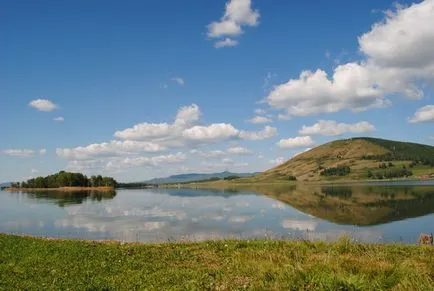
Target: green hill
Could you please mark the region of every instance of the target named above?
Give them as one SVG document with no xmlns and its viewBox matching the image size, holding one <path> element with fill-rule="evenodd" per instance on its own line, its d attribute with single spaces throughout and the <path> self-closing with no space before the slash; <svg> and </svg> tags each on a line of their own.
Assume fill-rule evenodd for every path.
<svg viewBox="0 0 434 291">
<path fill-rule="evenodd" d="M 434 178 L 434 147 L 429 145 L 372 138 L 359 137 L 350 139 L 333 141 L 319 146 L 299 155 L 284 163 L 274 168 L 259 174 L 249 180 L 252 182 L 288 180 L 294 177 L 299 181 L 323 181 L 346 180 L 360 180 L 373 179 L 377 180 L 395 178 Z"/>
</svg>

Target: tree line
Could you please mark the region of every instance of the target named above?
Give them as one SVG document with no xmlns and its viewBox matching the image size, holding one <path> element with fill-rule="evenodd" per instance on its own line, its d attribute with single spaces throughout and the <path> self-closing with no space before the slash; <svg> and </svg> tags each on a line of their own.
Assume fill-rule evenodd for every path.
<svg viewBox="0 0 434 291">
<path fill-rule="evenodd" d="M 386 170 L 372 171 L 368 171 L 368 178 L 375 179 L 388 179 L 395 178 L 408 177 L 413 175 L 412 171 L 409 170 L 404 167 L 400 168 L 390 168 Z"/>
<path fill-rule="evenodd" d="M 335 167 L 327 168 L 320 172 L 320 175 L 323 176 L 344 176 L 348 175 L 351 171 L 350 167 L 348 166 L 339 166 Z"/>
<path fill-rule="evenodd" d="M 99 187 L 103 186 L 112 187 L 117 187 L 117 182 L 114 178 L 110 177 L 104 177 L 100 175 L 94 175 L 89 178 L 85 175 L 81 173 L 75 173 L 63 171 L 58 172 L 58 173 L 44 177 L 39 177 L 33 178 L 23 182 L 12 183 L 10 187 L 23 188 L 48 188 L 71 187 Z"/>
</svg>

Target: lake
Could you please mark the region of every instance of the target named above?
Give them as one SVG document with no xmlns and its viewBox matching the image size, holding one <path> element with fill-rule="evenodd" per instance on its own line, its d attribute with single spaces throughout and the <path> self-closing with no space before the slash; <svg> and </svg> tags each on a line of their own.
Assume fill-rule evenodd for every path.
<svg viewBox="0 0 434 291">
<path fill-rule="evenodd" d="M 274 239 L 302 239 L 331 241 L 343 234 L 349 234 L 354 240 L 364 242 L 396 242 L 415 243 L 421 232 L 434 232 L 434 182 L 424 182 L 386 183 L 345 185 L 313 185 L 309 186 L 291 185 L 260 186 L 218 190 L 172 189 L 160 189 L 118 190 L 106 193 L 86 192 L 12 192 L 0 191 L 0 232 L 53 237 L 91 239 L 113 239 L 125 241 L 157 242 L 166 241 L 195 241 L 230 238 L 251 239 L 265 238 Z"/>
</svg>

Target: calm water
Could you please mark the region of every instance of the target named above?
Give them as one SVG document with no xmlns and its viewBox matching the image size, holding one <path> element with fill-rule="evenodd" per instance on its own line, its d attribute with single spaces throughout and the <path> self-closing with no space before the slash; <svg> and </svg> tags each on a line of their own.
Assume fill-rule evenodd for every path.
<svg viewBox="0 0 434 291">
<path fill-rule="evenodd" d="M 86 192 L 72 193 L 41 192 L 35 193 L 18 192 L 12 193 L 0 191 L 0 232 L 56 237 L 67 237 L 89 239 L 113 239 L 129 241 L 151 241 L 196 240 L 232 238 L 303 238 L 313 240 L 333 240 L 343 233 L 349 233 L 355 240 L 367 242 L 382 242 L 401 241 L 413 244 L 421 232 L 434 232 L 434 182 L 418 183 L 327 186 L 312 186 L 308 187 L 292 186 L 258 187 L 247 189 L 235 189 L 223 191 L 215 191 L 184 189 L 162 189 L 118 190 L 112 193 L 98 194 Z"/>
</svg>

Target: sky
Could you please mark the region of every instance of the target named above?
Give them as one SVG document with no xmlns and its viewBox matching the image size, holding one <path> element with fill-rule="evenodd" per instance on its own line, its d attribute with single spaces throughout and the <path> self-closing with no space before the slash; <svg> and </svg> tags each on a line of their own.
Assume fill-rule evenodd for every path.
<svg viewBox="0 0 434 291">
<path fill-rule="evenodd" d="M 277 0 L 91 1 L 48 1 L 2 0 L 0 7 L 0 182 L 19 181 L 64 170 L 112 176 L 121 181 L 139 181 L 181 173 L 230 171 L 237 172 L 254 172 L 269 169 L 311 148 L 336 139 L 367 136 L 434 145 L 434 0 L 416 1 L 281 1 Z"/>
</svg>

